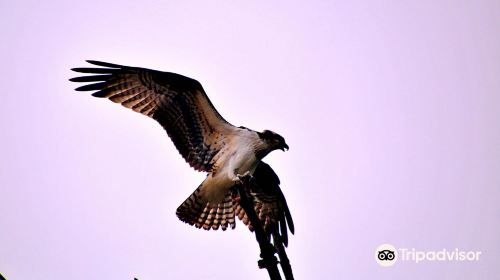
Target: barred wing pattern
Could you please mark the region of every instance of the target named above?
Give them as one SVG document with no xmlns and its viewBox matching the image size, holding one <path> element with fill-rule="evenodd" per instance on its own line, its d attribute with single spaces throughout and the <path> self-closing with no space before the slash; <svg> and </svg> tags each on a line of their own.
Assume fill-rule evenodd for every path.
<svg viewBox="0 0 500 280">
<path fill-rule="evenodd" d="M 291 233 L 294 234 L 294 224 L 284 196 L 279 186 L 280 182 L 278 177 L 269 165 L 261 161 L 255 171 L 249 185 L 246 185 L 246 191 L 249 198 L 253 201 L 256 213 L 268 235 L 278 234 L 281 238 L 286 247 L 287 243 L 287 226 Z M 235 188 L 231 188 L 226 194 L 224 200 L 220 203 L 216 205 L 211 205 L 205 200 L 201 194 L 200 186 L 178 207 L 176 214 L 180 220 L 191 225 L 208 230 L 212 229 L 216 230 L 220 228 L 225 231 L 228 227 L 235 229 L 235 215 L 253 232 L 253 228 L 247 215 L 239 203 L 240 197 Z"/>
<path fill-rule="evenodd" d="M 212 172 L 216 156 L 223 148 L 232 134 L 237 133 L 238 129 L 223 119 L 212 104 L 198 81 L 178 74 L 89 60 L 87 62 L 100 67 L 82 68 L 74 68 L 73 71 L 92 75 L 73 78 L 69 81 L 91 83 L 75 89 L 79 91 L 94 91 L 93 96 L 108 99 L 156 120 L 162 125 L 184 159 L 195 169 L 199 171 Z M 252 184 L 246 191 L 254 203 L 256 212 L 268 234 L 278 234 L 282 237 L 283 243 L 287 245 L 287 224 L 290 232 L 294 233 L 294 225 L 285 199 L 279 187 L 280 181 L 274 171 L 265 162 L 260 162 L 253 175 Z M 214 208 L 203 199 L 199 187 L 177 210 L 177 216 L 183 221 L 200 228 L 217 230 L 220 226 L 223 230 L 235 227 L 235 215 L 240 219 L 252 230 L 254 230 L 245 212 L 239 204 L 239 196 L 233 189 L 227 193 L 223 201 Z"/>
<path fill-rule="evenodd" d="M 294 224 L 285 198 L 280 188 L 280 181 L 277 175 L 269 165 L 261 161 L 257 167 L 253 175 L 253 180 L 246 191 L 249 198 L 253 200 L 256 213 L 263 225 L 264 229 L 269 236 L 277 232 L 286 247 L 288 242 L 287 225 L 291 233 L 294 234 Z M 233 193 L 233 202 L 235 205 L 235 215 L 253 232 L 253 228 L 247 215 L 239 203 L 239 196 Z"/>
<path fill-rule="evenodd" d="M 201 185 L 177 208 L 176 213 L 177 217 L 182 221 L 198 228 L 202 228 L 209 231 L 210 229 L 217 230 L 220 228 L 224 231 L 229 227 L 234 230 L 235 226 L 235 215 L 233 197 L 233 192 L 228 190 L 222 202 L 215 205 L 210 205 L 201 194 Z"/>
<path fill-rule="evenodd" d="M 75 89 L 79 91 L 96 91 L 92 95 L 96 97 L 107 98 L 128 108 L 157 120 L 165 129 L 180 153 L 190 166 L 199 171 L 211 171 L 214 156 L 223 148 L 225 138 L 236 128 L 222 118 L 208 98 L 199 82 L 195 80 L 178 74 L 135 67 L 131 67 L 96 61 L 88 60 L 89 63 L 103 67 L 97 68 L 75 68 L 71 70 L 81 73 L 98 74 L 94 75 L 73 78 L 69 81 L 78 82 L 93 82 Z"/>
</svg>

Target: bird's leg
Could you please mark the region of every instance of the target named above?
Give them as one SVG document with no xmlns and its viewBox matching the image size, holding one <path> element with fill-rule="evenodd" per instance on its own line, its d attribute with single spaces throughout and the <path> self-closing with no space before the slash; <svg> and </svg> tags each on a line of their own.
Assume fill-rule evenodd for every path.
<svg viewBox="0 0 500 280">
<path fill-rule="evenodd" d="M 238 177 L 241 179 L 245 179 L 246 177 L 250 178 L 254 177 L 250 174 L 250 171 L 247 171 L 243 174 L 237 174 L 237 178 Z"/>
<path fill-rule="evenodd" d="M 239 174 L 238 175 L 237 170 L 234 171 L 235 175 L 232 180 L 236 183 L 239 184 L 243 184 L 250 181 L 253 177 L 250 172 L 251 171 L 247 171 L 243 174 Z"/>
</svg>

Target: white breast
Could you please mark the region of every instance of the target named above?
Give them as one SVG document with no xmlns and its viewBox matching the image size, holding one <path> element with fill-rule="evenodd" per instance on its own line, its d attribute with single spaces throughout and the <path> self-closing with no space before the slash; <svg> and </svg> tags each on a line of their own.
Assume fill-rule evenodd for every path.
<svg viewBox="0 0 500 280">
<path fill-rule="evenodd" d="M 234 185 L 234 181 L 238 174 L 242 175 L 249 171 L 252 175 L 259 162 L 255 155 L 255 151 L 256 145 L 260 145 L 263 143 L 254 131 L 242 130 L 233 135 L 222 152 L 222 156 L 216 161 L 215 165 L 218 166 L 218 170 L 215 172 L 209 175 L 203 183 L 202 191 L 209 202 L 218 203 L 223 199 L 230 187 Z"/>
<path fill-rule="evenodd" d="M 221 168 L 220 173 L 222 173 L 230 179 L 233 179 L 238 174 L 242 175 L 248 171 L 252 174 L 256 167 L 259 161 L 255 155 L 255 151 L 256 147 L 261 141 L 256 132 L 244 129 L 243 129 L 238 132 L 239 133 L 234 135 L 229 143 L 226 151 L 224 151 L 225 156 L 219 159 L 218 161 Z"/>
<path fill-rule="evenodd" d="M 233 173 L 241 174 L 248 172 L 253 173 L 257 165 L 258 161 L 255 155 L 256 144 L 260 142 L 258 135 L 252 131 L 244 130 L 239 136 L 234 139 L 235 141 L 231 144 L 234 144 L 235 150 L 231 157 L 229 159 L 229 168 L 232 173 L 232 176 L 237 175 Z"/>
</svg>

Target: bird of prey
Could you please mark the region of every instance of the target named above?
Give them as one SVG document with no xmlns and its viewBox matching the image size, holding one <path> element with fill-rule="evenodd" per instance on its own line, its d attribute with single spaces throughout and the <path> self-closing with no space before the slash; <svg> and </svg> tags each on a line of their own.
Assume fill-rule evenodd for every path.
<svg viewBox="0 0 500 280">
<path fill-rule="evenodd" d="M 239 196 L 233 187 L 244 176 L 251 176 L 253 183 L 245 190 L 253 202 L 258 216 L 267 234 L 279 234 L 287 245 L 287 227 L 293 233 L 294 229 L 293 222 L 284 196 L 279 186 L 279 178 L 269 165 L 261 161 L 267 154 L 276 149 L 288 150 L 288 146 L 282 136 L 269 130 L 258 132 L 241 126 L 237 127 L 227 122 L 217 111 L 209 99 L 200 83 L 193 79 L 174 73 L 88 60 L 87 62 L 100 67 L 74 68 L 76 72 L 94 74 L 69 79 L 74 82 L 85 82 L 89 84 L 76 88 L 77 91 L 93 91 L 92 96 L 108 99 L 156 120 L 161 124 L 179 152 L 189 165 L 198 171 L 207 172 L 207 177 L 195 191 L 178 207 L 176 214 L 180 220 L 198 228 L 217 230 L 220 226 L 225 231 L 228 227 L 235 228 L 235 215 L 252 230 L 252 226 L 245 212 L 239 203 Z"/>
</svg>

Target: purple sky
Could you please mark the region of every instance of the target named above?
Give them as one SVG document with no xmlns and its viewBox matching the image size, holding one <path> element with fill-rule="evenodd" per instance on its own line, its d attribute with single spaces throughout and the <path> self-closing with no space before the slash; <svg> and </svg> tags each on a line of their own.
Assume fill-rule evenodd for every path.
<svg viewBox="0 0 500 280">
<path fill-rule="evenodd" d="M 2 157 L 0 164 L 0 272 L 11 279 L 170 279 L 268 279 L 265 271 L 257 269 L 258 247 L 253 236 L 239 222 L 235 231 L 204 232 L 179 221 L 174 211 L 204 178 L 204 174 L 193 171 L 182 159 L 161 127 L 152 120 L 110 102 L 72 91 L 76 85 L 66 81 L 75 74 L 68 69 L 85 65 L 83 59 L 93 59 L 181 73 L 199 80 L 220 112 L 229 122 L 258 130 L 271 129 L 286 137 L 290 152 L 275 151 L 266 158 L 280 177 L 296 226 L 296 234 L 291 237 L 288 252 L 297 279 L 498 279 L 500 252 L 500 1 L 276 1 L 262 5 L 242 1 L 21 1 L 0 2 L 2 102 L 0 113 Z M 383 243 L 424 250 L 459 249 L 483 251 L 479 262 L 399 263 L 389 268 L 380 267 L 373 259 L 374 248 Z"/>
</svg>

